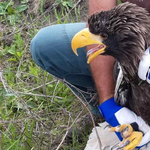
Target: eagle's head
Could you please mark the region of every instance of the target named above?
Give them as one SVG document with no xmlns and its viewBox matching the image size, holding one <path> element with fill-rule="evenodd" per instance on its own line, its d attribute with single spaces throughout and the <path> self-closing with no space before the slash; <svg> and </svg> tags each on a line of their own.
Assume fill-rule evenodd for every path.
<svg viewBox="0 0 150 150">
<path fill-rule="evenodd" d="M 89 28 L 87 28 L 83 30 L 76 34 L 72 41 L 72 48 L 75 53 L 77 48 L 82 47 L 93 44 L 98 44 L 97 47 L 96 47 L 92 49 L 87 52 L 88 59 L 88 63 L 89 63 L 96 57 L 100 54 L 105 55 L 110 55 L 114 57 L 120 64 L 122 68 L 127 80 L 131 82 L 135 79 L 135 76 L 137 76 L 138 65 L 146 48 L 150 46 L 150 18 L 148 12 L 143 8 L 137 6 L 137 5 L 133 4 L 126 2 L 128 3 L 125 3 L 121 4 L 109 11 L 102 11 L 99 13 L 92 15 L 88 20 Z"/>
</svg>

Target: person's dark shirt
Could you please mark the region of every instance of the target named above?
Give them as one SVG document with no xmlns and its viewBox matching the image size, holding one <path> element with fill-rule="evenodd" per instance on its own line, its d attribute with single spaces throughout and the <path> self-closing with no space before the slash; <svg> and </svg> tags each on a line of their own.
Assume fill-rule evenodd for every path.
<svg viewBox="0 0 150 150">
<path fill-rule="evenodd" d="M 141 7 L 146 8 L 146 9 L 150 14 L 150 0 L 120 0 L 123 2 L 128 2 L 126 1 L 136 4 Z"/>
</svg>

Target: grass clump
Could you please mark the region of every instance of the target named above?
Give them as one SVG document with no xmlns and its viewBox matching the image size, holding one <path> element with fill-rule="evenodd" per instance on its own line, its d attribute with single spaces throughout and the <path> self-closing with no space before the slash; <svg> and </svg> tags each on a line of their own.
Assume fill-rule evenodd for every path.
<svg viewBox="0 0 150 150">
<path fill-rule="evenodd" d="M 87 132 L 81 135 L 83 138 L 82 142 L 79 142 L 78 134 L 73 133 L 73 139 L 72 143 L 68 144 L 64 141 L 62 139 L 66 133 L 78 118 L 88 112 L 79 100 L 74 96 L 70 90 L 64 83 L 65 82 L 55 78 L 37 66 L 31 58 L 30 49 L 30 42 L 37 32 L 40 29 L 46 26 L 63 23 L 74 22 L 86 20 L 86 18 L 81 16 L 86 13 L 84 7 L 87 6 L 86 1 L 84 3 L 79 0 L 72 1 L 70 0 L 2 0 L 0 3 L 0 82 L 0 144 L 1 150 L 54 150 L 58 148 L 65 150 L 80 150 L 84 148 L 88 135 L 88 127 Z"/>
<path fill-rule="evenodd" d="M 80 19 L 80 8 L 79 1 L 63 0 L 51 1 L 53 0 L 32 0 L 34 1 L 26 0 L 6 0 L 0 2 L 0 75 L 0 145 L 2 150 L 44 150 L 48 149 L 53 150 L 57 148 L 66 132 L 80 112 L 82 111 L 81 115 L 86 113 L 84 106 L 76 98 L 65 84 L 60 80 L 55 78 L 37 66 L 31 58 L 30 50 L 30 42 L 37 32 L 43 27 L 50 25 L 61 23 L 74 22 Z M 76 134 L 73 134 L 73 143 L 69 144 L 63 143 L 60 147 L 60 149 L 68 150 L 73 149 L 83 149 L 86 142 L 79 143 Z M 85 141 L 86 141 L 87 135 L 83 135 Z"/>
</svg>

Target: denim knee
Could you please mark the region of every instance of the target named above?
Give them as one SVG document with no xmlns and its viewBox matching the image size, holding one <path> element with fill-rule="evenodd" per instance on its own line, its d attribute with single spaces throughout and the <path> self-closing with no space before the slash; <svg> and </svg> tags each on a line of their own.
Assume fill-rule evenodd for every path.
<svg viewBox="0 0 150 150">
<path fill-rule="evenodd" d="M 43 29 L 41 29 L 32 40 L 30 46 L 30 51 L 33 59 L 36 63 L 36 64 L 44 69 L 44 64 L 43 64 L 41 59 L 40 58 L 40 48 L 41 50 L 40 45 L 41 43 L 40 42 L 41 36 L 40 35 L 43 31 Z"/>
<path fill-rule="evenodd" d="M 51 74 L 57 77 L 62 79 L 62 75 L 65 74 L 59 65 L 58 65 L 61 60 L 65 58 L 61 58 L 60 45 L 64 39 L 63 37 L 61 40 L 59 36 L 61 36 L 59 32 L 61 29 L 59 28 L 62 28 L 62 25 L 55 25 L 57 26 L 52 26 L 41 29 L 32 40 L 31 42 L 31 46 L 30 50 L 33 58 L 37 65 L 39 66 L 50 73 Z M 64 49 L 69 46 L 67 44 L 65 48 L 63 45 Z"/>
<path fill-rule="evenodd" d="M 37 65 L 39 66 L 51 74 L 57 77 L 57 78 L 64 79 L 81 90 L 84 91 L 90 91 L 95 92 L 95 86 L 91 73 L 89 66 L 87 63 L 86 52 L 86 48 L 82 48 L 82 50 L 78 50 L 79 57 L 76 56 L 73 52 L 71 46 L 71 41 L 73 37 L 76 33 L 84 28 L 85 28 L 86 24 L 84 23 L 76 23 L 72 24 L 64 24 L 56 25 L 44 28 L 39 31 L 32 40 L 30 50 L 33 58 Z M 91 93 L 86 96 L 87 101 L 89 100 L 91 96 L 90 97 Z"/>
<path fill-rule="evenodd" d="M 33 39 L 31 42 L 31 53 L 33 58 L 37 65 L 38 65 L 51 74 L 57 77 L 62 79 L 65 75 L 72 74 L 77 74 L 81 73 L 87 74 L 91 74 L 90 71 L 89 67 L 86 62 L 86 55 L 85 50 L 80 51 L 80 57 L 77 57 L 72 51 L 71 45 L 71 41 L 76 32 L 77 32 L 84 28 L 86 24 L 84 23 L 79 23 L 75 24 L 70 24 L 56 25 L 48 27 L 41 29 Z"/>
</svg>

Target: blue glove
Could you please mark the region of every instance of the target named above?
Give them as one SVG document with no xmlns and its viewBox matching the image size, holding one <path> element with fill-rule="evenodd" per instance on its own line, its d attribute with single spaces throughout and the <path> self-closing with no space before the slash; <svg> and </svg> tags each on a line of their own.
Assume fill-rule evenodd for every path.
<svg viewBox="0 0 150 150">
<path fill-rule="evenodd" d="M 138 129 L 144 133 L 144 135 L 141 142 L 138 146 L 137 148 L 139 148 L 145 145 L 149 142 L 150 142 L 150 128 L 141 117 L 138 116 L 133 112 L 127 108 L 126 107 L 122 107 L 118 105 L 117 104 L 114 99 L 115 98 L 111 98 L 104 102 L 98 107 L 102 115 L 109 124 L 113 127 L 124 124 L 130 124 L 134 122 L 136 122 L 140 128 Z M 116 133 L 119 139 L 122 140 L 120 133 Z"/>
</svg>

